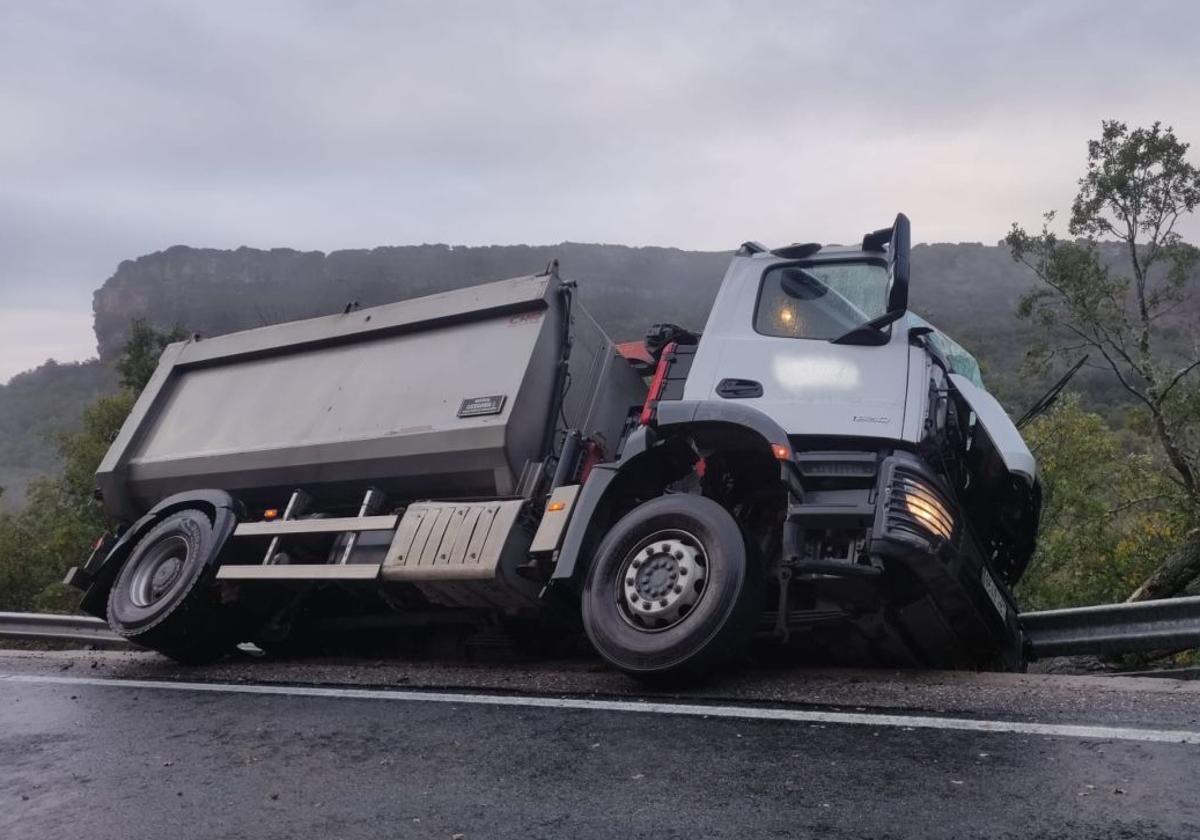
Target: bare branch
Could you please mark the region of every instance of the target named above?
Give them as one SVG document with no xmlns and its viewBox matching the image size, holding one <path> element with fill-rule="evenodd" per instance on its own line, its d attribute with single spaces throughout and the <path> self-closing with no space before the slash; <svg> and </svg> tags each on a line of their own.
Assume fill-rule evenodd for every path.
<svg viewBox="0 0 1200 840">
<path fill-rule="evenodd" d="M 1159 395 L 1161 399 L 1165 399 L 1173 388 L 1190 372 L 1200 366 L 1200 359 L 1197 359 L 1178 371 L 1168 384 L 1164 388 Z"/>
<path fill-rule="evenodd" d="M 1160 493 L 1123 502 L 1113 507 L 1107 513 L 1108 516 L 1113 516 L 1120 512 L 1139 505 L 1161 500 L 1169 497 L 1168 494 Z"/>
</svg>

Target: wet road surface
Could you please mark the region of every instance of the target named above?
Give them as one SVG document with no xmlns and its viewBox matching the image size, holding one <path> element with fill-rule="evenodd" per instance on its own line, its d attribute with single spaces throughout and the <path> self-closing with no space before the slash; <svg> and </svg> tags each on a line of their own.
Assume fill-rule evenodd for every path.
<svg viewBox="0 0 1200 840">
<path fill-rule="evenodd" d="M 794 672 L 741 675 L 701 690 L 648 698 L 641 687 L 589 665 L 554 669 L 421 664 L 234 663 L 182 672 L 149 654 L 0 654 L 0 837 L 25 838 L 362 838 L 819 837 L 963 837 L 1143 838 L 1200 836 L 1195 780 L 1200 766 L 1200 685 L 1161 680 L 876 672 Z"/>
</svg>

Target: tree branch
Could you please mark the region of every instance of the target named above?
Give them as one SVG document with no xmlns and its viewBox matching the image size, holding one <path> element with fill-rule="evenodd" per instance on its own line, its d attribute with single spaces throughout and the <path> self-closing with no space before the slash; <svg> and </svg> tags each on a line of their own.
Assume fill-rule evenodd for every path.
<svg viewBox="0 0 1200 840">
<path fill-rule="evenodd" d="M 1190 372 L 1200 366 L 1200 359 L 1197 359 L 1180 370 L 1175 375 L 1165 387 L 1160 394 L 1160 399 L 1165 399 L 1172 389 Z"/>
<path fill-rule="evenodd" d="M 1168 497 L 1168 494 L 1162 493 L 1136 499 L 1128 500 L 1119 504 L 1108 511 L 1108 516 L 1113 516 L 1118 513 L 1135 506 L 1146 503 L 1159 500 Z"/>
</svg>

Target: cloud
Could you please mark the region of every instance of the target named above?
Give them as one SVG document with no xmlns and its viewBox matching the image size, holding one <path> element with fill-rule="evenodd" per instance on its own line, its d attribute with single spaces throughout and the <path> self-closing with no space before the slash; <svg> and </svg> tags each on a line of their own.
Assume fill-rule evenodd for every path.
<svg viewBox="0 0 1200 840">
<path fill-rule="evenodd" d="M 77 0 L 0 7 L 0 279 L 0 307 L 41 306 L 48 291 L 68 301 L 76 321 L 118 261 L 175 244 L 333 249 L 431 241 L 478 244 L 575 240 L 722 248 L 741 241 L 845 240 L 906 210 L 919 240 L 997 240 L 1013 219 L 1036 224 L 1042 211 L 1068 203 L 1090 138 L 1103 118 L 1173 122 L 1182 137 L 1200 141 L 1199 52 L 1192 48 L 1200 7 L 1185 1 L 1144 3 L 1135 16 L 1118 2 L 1008 3 L 516 3 L 120 2 L 100 4 Z M 1193 219 L 1183 233 L 1200 240 L 1200 223 Z"/>
</svg>

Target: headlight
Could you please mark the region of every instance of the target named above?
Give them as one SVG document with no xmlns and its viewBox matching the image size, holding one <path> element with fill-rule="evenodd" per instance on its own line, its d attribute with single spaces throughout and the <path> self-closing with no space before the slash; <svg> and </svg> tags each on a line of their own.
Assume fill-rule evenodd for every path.
<svg viewBox="0 0 1200 840">
<path fill-rule="evenodd" d="M 929 536 L 935 536 L 950 542 L 954 533 L 954 518 L 951 505 L 942 492 L 916 471 L 898 465 L 893 472 L 889 490 L 887 525 L 889 529 L 913 533 L 927 540 Z"/>
</svg>

